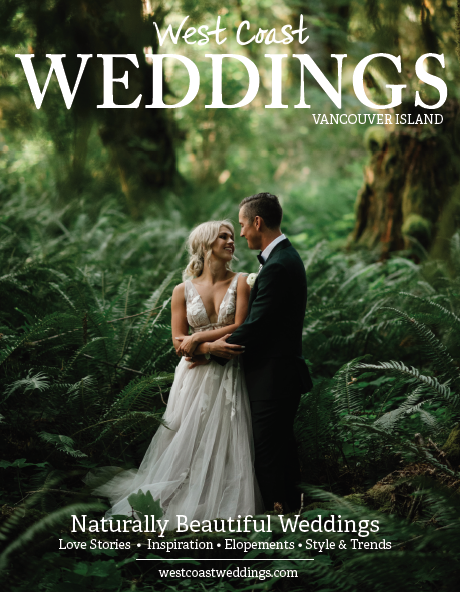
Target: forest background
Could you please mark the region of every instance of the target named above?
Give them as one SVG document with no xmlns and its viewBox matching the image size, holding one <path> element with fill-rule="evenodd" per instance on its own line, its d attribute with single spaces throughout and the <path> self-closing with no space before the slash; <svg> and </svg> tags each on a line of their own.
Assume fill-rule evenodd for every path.
<svg viewBox="0 0 460 592">
<path fill-rule="evenodd" d="M 0 367 L 2 424 L 0 566 L 4 590 L 79 590 L 254 589 L 297 590 L 451 590 L 459 584 L 458 556 L 460 524 L 459 334 L 460 241 L 459 222 L 458 76 L 456 3 L 449 0 L 284 1 L 236 0 L 224 6 L 212 0 L 204 2 L 0 0 L 0 210 L 1 256 Z M 296 425 L 303 474 L 305 518 L 335 514 L 358 520 L 379 519 L 380 531 L 366 541 L 391 541 L 394 550 L 351 551 L 349 535 L 328 533 L 329 540 L 348 540 L 348 550 L 311 555 L 316 561 L 296 563 L 299 579 L 165 579 L 135 558 L 146 555 L 144 534 L 125 535 L 134 550 L 58 551 L 58 541 L 89 540 L 70 533 L 70 514 L 102 515 L 104 500 L 94 500 L 80 479 L 95 466 L 137 467 L 161 419 L 177 361 L 170 340 L 170 296 L 186 263 L 185 241 L 193 226 L 207 219 L 237 218 L 238 201 L 261 190 L 279 194 L 284 210 L 283 229 L 303 257 L 309 285 L 309 301 L 304 328 L 304 354 L 314 375 L 315 389 L 303 397 Z M 139 94 L 151 96 L 151 66 L 142 55 L 161 52 L 188 55 L 200 68 L 201 84 L 197 99 L 179 110 L 95 109 L 102 97 L 100 60 L 90 61 L 71 109 L 67 110 L 54 76 L 40 110 L 35 108 L 17 53 L 31 53 L 41 86 L 50 67 L 45 53 L 66 53 L 64 64 L 72 88 L 80 63 L 76 53 L 136 53 L 140 68 L 120 65 L 115 78 L 129 70 L 130 89 L 116 88 L 115 101 L 128 104 Z M 376 113 L 360 105 L 351 87 L 353 67 L 365 56 L 379 51 L 403 56 L 400 76 L 386 60 L 375 60 L 365 75 L 366 94 L 376 103 L 388 103 L 386 84 L 407 84 L 398 113 L 429 113 L 413 104 L 416 89 L 426 103 L 437 103 L 437 93 L 417 80 L 413 64 L 422 53 L 444 53 L 446 68 L 430 60 L 427 69 L 447 82 L 449 99 L 441 109 L 442 126 L 315 125 L 311 113 Z M 279 50 L 263 44 L 235 45 L 237 24 L 249 19 L 252 32 L 290 24 L 297 28 L 301 14 L 308 29 L 308 43 L 283 46 L 283 53 L 309 53 L 334 86 L 338 77 L 332 53 L 345 53 L 342 111 L 338 111 L 314 80 L 306 74 L 306 96 L 312 110 L 292 108 L 299 101 L 300 63 L 289 57 L 283 75 L 283 98 L 289 109 L 264 109 L 270 101 L 270 73 L 265 55 Z M 257 64 L 262 82 L 257 98 L 244 109 L 208 109 L 212 80 L 207 53 L 240 53 Z M 214 25 L 218 14 L 231 34 L 225 46 L 159 46 L 152 22 L 176 27 L 189 14 L 188 26 Z M 295 551 L 251 552 L 252 567 L 267 568 L 261 559 L 287 559 L 276 567 L 293 568 L 288 559 L 305 557 L 303 533 L 287 535 L 276 529 L 268 537 L 296 542 Z M 237 103 L 246 92 L 247 76 L 243 65 L 229 59 L 224 68 L 223 94 L 227 104 Z M 188 82 L 179 64 L 165 63 L 165 100 L 173 104 L 184 96 Z M 237 240 L 237 269 L 255 273 L 258 264 L 242 238 Z M 152 513 L 142 495 L 132 502 L 136 512 Z M 197 551 L 186 555 L 197 563 L 209 556 Z M 229 552 L 213 554 L 227 568 Z"/>
</svg>

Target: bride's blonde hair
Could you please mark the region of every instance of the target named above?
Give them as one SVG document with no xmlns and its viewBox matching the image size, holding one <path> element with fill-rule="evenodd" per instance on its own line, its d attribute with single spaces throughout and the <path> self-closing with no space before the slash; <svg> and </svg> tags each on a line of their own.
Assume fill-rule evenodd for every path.
<svg viewBox="0 0 460 592">
<path fill-rule="evenodd" d="M 228 220 L 210 221 L 201 224 L 192 231 L 187 242 L 187 249 L 189 253 L 189 263 L 183 273 L 183 280 L 199 277 L 203 271 L 205 260 L 210 258 L 212 251 L 211 245 L 217 239 L 221 227 L 224 226 L 229 229 L 234 237 L 234 228 L 232 223 Z M 231 270 L 230 262 L 228 262 L 226 268 Z"/>
</svg>

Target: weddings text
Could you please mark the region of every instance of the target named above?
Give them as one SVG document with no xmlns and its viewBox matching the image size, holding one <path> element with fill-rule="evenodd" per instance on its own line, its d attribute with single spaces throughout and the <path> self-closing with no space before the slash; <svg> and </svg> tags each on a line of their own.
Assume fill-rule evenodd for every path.
<svg viewBox="0 0 460 592">
<path fill-rule="evenodd" d="M 139 69 L 139 63 L 136 54 L 97 54 L 103 61 L 103 102 L 95 107 L 106 109 L 122 109 L 144 107 L 148 109 L 169 108 L 178 108 L 186 106 L 196 98 L 200 87 L 200 74 L 197 65 L 188 57 L 177 54 L 154 54 L 148 53 L 144 56 L 152 62 L 152 94 L 150 103 L 140 94 L 130 104 L 118 104 L 114 102 L 114 83 L 122 84 L 128 89 L 128 71 L 120 78 L 114 78 L 114 60 L 126 59 Z M 212 76 L 212 92 L 211 103 L 204 108 L 240 108 L 249 105 L 257 96 L 260 83 L 260 76 L 256 64 L 246 56 L 235 54 L 206 54 L 205 57 L 211 59 Z M 78 75 L 72 91 L 62 62 L 67 54 L 45 54 L 52 62 L 42 91 L 39 85 L 32 61 L 34 54 L 14 54 L 21 62 L 36 108 L 40 109 L 53 72 L 56 76 L 67 108 L 71 108 L 88 61 L 94 58 L 93 54 L 77 54 L 81 61 Z M 338 73 L 337 90 L 329 81 L 309 54 L 292 54 L 300 63 L 300 100 L 293 108 L 311 109 L 311 105 L 305 103 L 305 69 L 309 72 L 338 109 L 342 109 L 342 66 L 347 54 L 330 54 L 337 61 Z M 370 100 L 365 91 L 364 76 L 366 68 L 372 60 L 379 57 L 387 59 L 393 63 L 397 72 L 401 73 L 402 66 L 401 57 L 385 53 L 376 53 L 363 58 L 355 67 L 353 75 L 353 87 L 355 95 L 363 105 L 373 109 L 388 109 L 396 107 L 402 104 L 404 84 L 387 84 L 386 88 L 391 89 L 391 101 L 386 104 L 377 104 Z M 184 97 L 175 104 L 165 104 L 163 96 L 163 60 L 167 58 L 178 60 L 186 68 L 189 78 L 189 87 Z M 239 60 L 245 67 L 249 77 L 249 83 L 245 96 L 237 103 L 231 105 L 224 103 L 222 93 L 224 59 Z M 419 57 L 415 65 L 415 73 L 421 82 L 436 88 L 439 94 L 439 100 L 433 104 L 427 104 L 422 100 L 419 91 L 415 92 L 415 105 L 430 110 L 440 108 L 446 101 L 448 92 L 446 84 L 442 79 L 429 73 L 425 68 L 425 60 L 432 57 L 445 67 L 444 54 L 427 53 Z M 265 54 L 265 58 L 271 61 L 272 84 L 271 89 L 271 103 L 264 108 L 289 108 L 282 100 L 282 76 L 284 60 L 290 57 L 286 54 Z"/>
</svg>

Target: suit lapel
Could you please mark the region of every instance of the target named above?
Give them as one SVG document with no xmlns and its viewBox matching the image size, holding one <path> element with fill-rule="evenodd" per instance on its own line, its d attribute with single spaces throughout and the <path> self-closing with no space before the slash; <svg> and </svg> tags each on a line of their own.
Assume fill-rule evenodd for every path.
<svg viewBox="0 0 460 592">
<path fill-rule="evenodd" d="M 270 260 L 275 253 L 288 247 L 292 245 L 291 244 L 290 241 L 286 238 L 276 245 L 270 253 L 265 264 L 266 265 Z"/>
<path fill-rule="evenodd" d="M 290 241 L 286 238 L 276 245 L 270 253 L 264 265 L 260 271 L 258 275 L 263 271 L 264 267 L 268 264 L 274 253 L 291 246 Z M 252 289 L 251 288 L 250 296 L 248 304 L 248 315 L 251 307 L 257 293 L 257 284 L 258 278 L 256 281 Z"/>
<path fill-rule="evenodd" d="M 254 285 L 251 289 L 250 292 L 250 296 L 248 304 L 248 314 L 249 314 L 255 295 L 257 291 L 256 285 L 257 281 L 257 278 L 256 281 Z"/>
</svg>

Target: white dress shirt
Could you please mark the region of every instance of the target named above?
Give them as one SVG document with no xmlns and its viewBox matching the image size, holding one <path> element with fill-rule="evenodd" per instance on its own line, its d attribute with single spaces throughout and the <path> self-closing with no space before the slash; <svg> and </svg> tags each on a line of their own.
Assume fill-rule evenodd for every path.
<svg viewBox="0 0 460 592">
<path fill-rule="evenodd" d="M 271 252 L 277 244 L 286 239 L 286 235 L 282 234 L 281 235 L 272 241 L 265 249 L 261 254 L 262 258 L 266 261 Z"/>
</svg>

